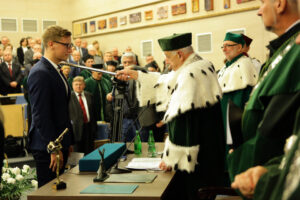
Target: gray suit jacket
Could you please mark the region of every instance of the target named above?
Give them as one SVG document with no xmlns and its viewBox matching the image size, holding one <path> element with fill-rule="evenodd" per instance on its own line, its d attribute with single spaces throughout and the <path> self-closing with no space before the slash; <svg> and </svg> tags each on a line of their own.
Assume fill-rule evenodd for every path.
<svg viewBox="0 0 300 200">
<path fill-rule="evenodd" d="M 69 109 L 70 117 L 73 129 L 74 138 L 75 142 L 81 141 L 81 140 L 83 133 L 83 123 L 84 125 L 83 118 L 83 113 L 81 109 L 80 105 L 75 93 L 73 92 L 72 91 L 69 105 Z M 86 98 L 87 102 L 90 119 L 91 133 L 95 137 L 97 126 L 95 118 L 94 105 L 93 100 L 93 96 L 90 92 L 84 91 L 84 94 Z"/>
<path fill-rule="evenodd" d="M 34 53 L 32 49 L 28 49 L 25 53 L 24 58 L 24 65 L 29 64 L 33 59 L 33 55 Z"/>
</svg>

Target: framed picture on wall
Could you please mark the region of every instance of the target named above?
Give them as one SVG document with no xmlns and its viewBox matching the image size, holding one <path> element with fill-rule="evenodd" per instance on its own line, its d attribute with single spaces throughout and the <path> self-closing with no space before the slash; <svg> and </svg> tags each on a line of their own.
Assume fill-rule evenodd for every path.
<svg viewBox="0 0 300 200">
<path fill-rule="evenodd" d="M 152 20 L 153 18 L 153 11 L 151 10 L 147 11 L 145 11 L 145 19 L 148 20 Z"/>
<path fill-rule="evenodd" d="M 78 36 L 82 34 L 82 30 L 81 26 L 82 28 L 81 24 L 73 24 L 73 28 L 74 36 Z"/>
<path fill-rule="evenodd" d="M 192 2 L 192 11 L 193 13 L 198 12 L 199 12 L 199 0 L 192 0 L 191 4 Z"/>
<path fill-rule="evenodd" d="M 172 13 L 173 17 L 175 15 L 186 14 L 186 3 L 181 3 L 183 4 L 172 5 Z"/>
<path fill-rule="evenodd" d="M 82 24 L 82 30 L 83 34 L 87 34 L 88 31 L 87 26 L 87 22 L 83 23 Z"/>
<path fill-rule="evenodd" d="M 129 19 L 130 23 L 136 23 L 141 22 L 141 12 L 137 12 L 139 13 L 134 13 L 129 15 Z"/>
<path fill-rule="evenodd" d="M 247 2 L 252 1 L 254 0 L 237 0 L 237 2 L 238 4 Z"/>
<path fill-rule="evenodd" d="M 89 28 L 90 32 L 95 32 L 96 30 L 96 28 L 95 21 L 90 21 L 90 30 Z"/>
<path fill-rule="evenodd" d="M 124 17 L 120 17 L 120 25 L 126 25 L 127 23 L 127 16 L 122 16 Z"/>
<path fill-rule="evenodd" d="M 98 30 L 101 30 L 106 29 L 107 24 L 106 20 L 107 22 L 106 18 L 105 20 L 99 20 L 98 23 Z"/>
<path fill-rule="evenodd" d="M 168 6 L 161 6 L 163 7 L 159 7 L 157 11 L 158 19 L 164 19 L 168 18 Z"/>
<path fill-rule="evenodd" d="M 226 9 L 230 8 L 230 0 L 224 0 L 224 9 Z"/>
<path fill-rule="evenodd" d="M 109 19 L 109 27 L 112 28 L 116 28 L 117 26 L 117 17 L 112 17 L 110 18 Z"/>
<path fill-rule="evenodd" d="M 205 9 L 206 11 L 210 11 L 214 9 L 213 4 L 213 0 L 205 0 Z"/>
</svg>

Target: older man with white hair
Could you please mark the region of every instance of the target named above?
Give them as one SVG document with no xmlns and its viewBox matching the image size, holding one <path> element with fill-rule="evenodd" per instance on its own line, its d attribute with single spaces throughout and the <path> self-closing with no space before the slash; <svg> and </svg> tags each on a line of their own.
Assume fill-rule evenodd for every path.
<svg viewBox="0 0 300 200">
<path fill-rule="evenodd" d="M 198 188 L 203 187 L 223 185 L 224 177 L 224 132 L 222 122 L 220 102 L 222 91 L 219 85 L 214 68 L 211 62 L 203 59 L 195 53 L 191 45 L 192 37 L 192 33 L 177 34 L 157 40 L 166 57 L 166 63 L 170 64 L 173 70 L 168 74 L 163 75 L 153 72 L 138 72 L 133 70 L 125 69 L 117 74 L 119 79 L 128 80 L 128 76 L 137 81 L 137 96 L 141 107 L 155 103 L 157 111 L 165 111 L 164 122 L 168 124 L 169 136 L 165 143 L 165 147 L 160 167 L 164 170 L 175 170 L 176 188 L 169 199 L 196 199 Z"/>
</svg>

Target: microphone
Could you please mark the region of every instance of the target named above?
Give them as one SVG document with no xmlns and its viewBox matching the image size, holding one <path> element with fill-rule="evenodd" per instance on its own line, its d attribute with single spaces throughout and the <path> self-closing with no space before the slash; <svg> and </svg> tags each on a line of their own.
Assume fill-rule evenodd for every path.
<svg viewBox="0 0 300 200">
<path fill-rule="evenodd" d="M 120 161 L 120 159 L 127 153 L 125 152 L 129 152 L 133 153 L 129 148 L 132 144 L 136 138 L 137 135 L 135 135 L 132 140 L 131 140 L 129 144 L 125 149 L 121 155 L 118 159 L 114 167 L 110 169 L 110 174 L 114 174 L 127 173 L 131 173 L 132 171 L 128 169 L 123 168 L 119 168 L 118 165 Z M 130 125 L 127 129 L 124 135 L 125 135 L 125 139 L 128 132 L 131 128 L 136 122 L 138 119 L 144 112 L 148 107 L 148 106 L 144 108 L 139 114 L 136 118 Z M 140 127 L 139 132 L 141 131 L 142 127 Z M 126 141 L 125 142 L 126 144 Z"/>
</svg>

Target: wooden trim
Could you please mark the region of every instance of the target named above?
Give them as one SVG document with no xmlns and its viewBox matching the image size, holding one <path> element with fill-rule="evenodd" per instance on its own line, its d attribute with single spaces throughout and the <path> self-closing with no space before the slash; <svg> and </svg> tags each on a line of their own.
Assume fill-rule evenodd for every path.
<svg viewBox="0 0 300 200">
<path fill-rule="evenodd" d="M 72 23 L 77 22 L 88 20 L 95 18 L 104 16 L 109 15 L 116 13 L 122 12 L 134 9 L 143 7 L 151 5 L 153 5 L 163 2 L 168 1 L 172 1 L 170 0 L 159 0 L 155 2 L 152 2 L 136 6 L 127 8 L 114 11 L 105 13 L 98 15 L 88 17 L 75 20 L 72 21 Z"/>
<path fill-rule="evenodd" d="M 209 18 L 214 17 L 216 17 L 230 14 L 234 14 L 242 12 L 250 11 L 259 9 L 259 6 L 256 6 L 252 7 L 244 8 L 232 10 L 227 10 L 222 12 L 207 14 L 208 15 L 196 16 L 194 17 L 177 20 L 171 21 L 162 22 L 154 24 L 147 25 L 143 25 L 141 26 L 129 28 L 117 30 L 113 30 L 101 33 L 95 33 L 86 35 L 82 35 L 74 37 L 75 38 L 79 37 L 82 38 L 88 38 L 100 35 L 104 35 L 108 34 L 121 32 L 130 31 L 146 28 L 150 28 L 153 27 L 166 25 L 171 24 L 179 23 L 196 20 Z"/>
</svg>

